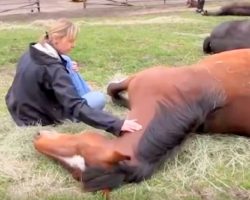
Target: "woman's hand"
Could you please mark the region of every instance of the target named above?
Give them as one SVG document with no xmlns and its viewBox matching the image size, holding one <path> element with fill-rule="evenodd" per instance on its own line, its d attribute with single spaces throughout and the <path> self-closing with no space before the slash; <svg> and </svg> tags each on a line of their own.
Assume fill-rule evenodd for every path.
<svg viewBox="0 0 250 200">
<path fill-rule="evenodd" d="M 72 69 L 76 72 L 80 71 L 79 70 L 79 66 L 77 62 L 76 61 L 72 61 Z"/>
<path fill-rule="evenodd" d="M 136 122 L 137 120 L 135 119 L 131 119 L 133 120 L 125 120 L 121 129 L 121 131 L 133 132 L 138 131 L 142 129 L 142 125 L 141 125 Z"/>
</svg>

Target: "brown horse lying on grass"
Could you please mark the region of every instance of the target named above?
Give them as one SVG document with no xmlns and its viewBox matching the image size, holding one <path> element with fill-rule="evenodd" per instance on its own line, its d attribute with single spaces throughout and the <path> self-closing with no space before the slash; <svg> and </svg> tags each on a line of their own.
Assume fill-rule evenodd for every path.
<svg viewBox="0 0 250 200">
<path fill-rule="evenodd" d="M 197 64 L 175 68 L 169 68 L 162 66 L 149 68 L 137 73 L 118 83 L 111 83 L 108 87 L 108 93 L 115 101 L 130 108 L 127 118 L 136 119 L 143 125 L 143 129 L 134 133 L 122 133 L 120 137 L 110 138 L 100 134 L 91 132 L 73 135 L 42 133 L 35 138 L 34 145 L 38 151 L 59 161 L 70 170 L 74 177 L 81 181 L 87 191 L 111 190 L 127 183 L 137 183 L 150 177 L 169 156 L 173 151 L 191 132 L 218 133 L 231 133 L 250 137 L 250 49 L 241 49 L 213 55 L 206 58 Z M 121 95 L 123 91 L 128 91 L 128 100 Z"/>
</svg>

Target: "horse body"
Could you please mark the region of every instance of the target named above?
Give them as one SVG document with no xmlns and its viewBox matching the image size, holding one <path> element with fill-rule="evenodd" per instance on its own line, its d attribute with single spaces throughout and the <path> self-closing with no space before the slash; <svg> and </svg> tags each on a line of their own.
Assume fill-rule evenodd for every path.
<svg viewBox="0 0 250 200">
<path fill-rule="evenodd" d="M 86 167 L 82 172 L 81 180 L 84 186 L 87 191 L 95 191 L 116 188 L 126 183 L 139 182 L 150 177 L 159 167 L 163 161 L 171 155 L 175 148 L 179 146 L 191 132 L 229 133 L 250 136 L 250 127 L 249 123 L 250 117 L 250 109 L 249 105 L 250 99 L 250 49 L 241 49 L 213 55 L 194 65 L 175 68 L 169 68 L 162 66 L 150 68 L 137 73 L 118 83 L 111 83 L 108 87 L 108 93 L 114 101 L 123 105 L 129 108 L 127 117 L 131 119 L 138 119 L 138 122 L 142 124 L 143 129 L 134 133 L 122 133 L 120 137 L 111 139 L 95 133 L 72 135 L 70 139 L 62 139 L 66 137 L 61 134 L 50 143 L 51 139 L 47 136 L 39 137 L 35 142 L 37 150 L 49 156 L 48 150 L 62 154 L 66 152 L 68 157 L 73 152 L 74 155 L 80 155 L 85 159 Z M 128 100 L 122 94 L 123 90 L 128 92 Z M 45 145 L 39 145 L 43 139 Z M 76 149 L 70 153 L 68 149 Z M 71 139 L 78 141 L 75 144 Z M 58 158 L 62 155 L 55 157 Z"/>
<path fill-rule="evenodd" d="M 157 109 L 159 104 L 184 104 L 183 96 L 188 95 L 194 102 L 205 88 L 213 87 L 215 80 L 212 79 L 201 87 L 199 83 L 205 79 L 207 79 L 207 71 L 200 68 L 195 68 L 190 71 L 191 67 L 173 68 L 168 68 L 165 66 L 157 66 L 140 72 L 124 81 L 119 83 L 111 83 L 108 88 L 108 94 L 115 96 L 117 95 L 111 91 L 120 88 L 119 90 L 127 90 L 128 94 L 129 104 L 130 111 L 126 114 L 128 119 L 137 119 L 140 124 L 142 125 L 143 129 L 134 133 L 123 133 L 122 137 L 115 138 L 112 142 L 117 146 L 116 150 L 124 155 L 128 155 L 131 159 L 125 162 L 128 165 L 134 166 L 134 164 L 138 164 L 138 160 L 136 150 L 142 137 L 153 119 L 157 114 Z M 180 95 L 177 91 L 179 90 L 184 94 Z M 193 77 L 199 77 L 194 82 Z M 179 76 L 180 72 L 183 76 Z M 171 98 L 168 94 L 172 94 Z"/>
<path fill-rule="evenodd" d="M 217 53 L 221 52 L 235 49 L 250 48 L 250 40 L 249 36 L 250 32 L 250 20 L 238 20 L 236 21 L 230 21 L 224 22 L 215 27 L 209 36 L 204 39 L 203 46 L 203 52 L 206 53 Z"/>
<path fill-rule="evenodd" d="M 204 11 L 203 15 L 206 16 L 219 16 L 228 15 L 245 16 L 250 16 L 250 3 L 244 2 L 240 3 L 232 3 L 228 5 L 226 5 L 222 7 L 217 11 L 212 12 L 206 11 Z"/>
<path fill-rule="evenodd" d="M 142 136 L 140 132 L 144 133 L 155 116 L 157 108 L 161 102 L 164 105 L 172 104 L 176 106 L 185 106 L 186 101 L 184 97 L 187 96 L 189 101 L 194 102 L 206 91 L 218 90 L 222 97 L 218 102 L 214 102 L 214 108 L 210 110 L 204 117 L 204 121 L 195 127 L 202 127 L 199 131 L 210 133 L 233 133 L 248 136 L 250 135 L 250 125 L 246 117 L 250 112 L 250 108 L 247 106 L 250 101 L 250 68 L 248 63 L 250 60 L 250 50 L 244 51 L 234 51 L 215 55 L 207 58 L 195 65 L 185 67 L 177 68 L 156 67 L 144 70 L 129 78 L 120 83 L 114 83 L 109 85 L 108 89 L 108 93 L 114 97 L 118 95 L 113 93 L 114 88 L 118 91 L 127 90 L 130 110 L 128 113 L 128 118 L 138 118 L 144 129 L 137 134 L 130 134 L 125 136 L 138 138 Z M 137 159 L 137 152 L 132 152 L 131 160 Z M 134 143 L 134 150 L 138 145 L 138 139 L 131 139 Z M 122 141 L 128 141 L 122 138 L 115 139 Z M 126 161 L 126 164 L 131 164 L 130 161 Z M 117 89 L 119 86 L 122 90 Z M 125 144 L 124 149 L 127 149 Z"/>
<path fill-rule="evenodd" d="M 122 81 L 124 82 L 110 84 L 108 88 L 108 93 L 112 96 L 113 84 L 117 88 L 119 87 L 128 92 L 129 105 L 130 109 L 127 115 L 127 119 L 137 119 L 140 124 L 142 125 L 143 129 L 134 133 L 123 133 L 123 136 L 114 139 L 113 142 L 118 147 L 117 151 L 125 155 L 129 155 L 131 159 L 125 163 L 132 165 L 138 161 L 135 155 L 135 151 L 139 143 L 141 138 L 156 114 L 156 109 L 160 103 L 164 104 L 166 100 L 164 96 L 168 97 L 168 93 L 175 94 L 176 88 L 171 85 L 175 83 L 176 87 L 182 87 L 184 91 L 183 86 L 188 85 L 187 83 L 192 79 L 196 72 L 185 68 L 185 67 L 179 69 L 169 68 L 165 66 L 157 66 L 138 73 L 127 80 Z M 171 81 L 171 78 L 166 78 L 166 76 L 173 77 L 180 72 L 178 71 L 183 71 L 183 75 L 180 80 L 175 80 Z M 179 95 L 172 96 L 172 101 L 182 101 Z M 197 80 L 197 84 L 193 84 L 194 87 L 202 80 Z M 197 90 L 194 96 L 201 92 Z M 189 88 L 187 86 L 186 92 L 189 92 Z M 175 81 L 179 84 L 176 85 Z M 128 144 L 127 141 L 131 141 Z M 160 80 L 162 81 L 155 81 Z"/>
<path fill-rule="evenodd" d="M 235 50 L 217 54 L 207 58 L 200 63 L 205 64 L 204 66 L 222 86 L 225 92 L 226 96 L 225 105 L 219 109 L 209 115 L 204 123 L 204 131 L 212 133 L 235 133 L 241 135 L 250 136 L 250 125 L 246 116 L 248 116 L 250 112 L 250 108 L 246 105 L 250 102 L 250 73 L 249 60 L 248 58 L 250 50 L 249 49 Z M 215 60 L 216 60 L 213 65 L 209 64 Z"/>
</svg>

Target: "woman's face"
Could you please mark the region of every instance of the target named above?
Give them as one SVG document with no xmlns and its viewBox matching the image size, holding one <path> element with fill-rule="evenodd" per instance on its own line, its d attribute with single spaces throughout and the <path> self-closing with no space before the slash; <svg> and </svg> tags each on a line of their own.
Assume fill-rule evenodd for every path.
<svg viewBox="0 0 250 200">
<path fill-rule="evenodd" d="M 54 46 L 60 54 L 68 54 L 75 46 L 75 40 L 69 38 L 65 36 L 65 37 L 55 39 L 53 46 L 54 44 Z"/>
</svg>

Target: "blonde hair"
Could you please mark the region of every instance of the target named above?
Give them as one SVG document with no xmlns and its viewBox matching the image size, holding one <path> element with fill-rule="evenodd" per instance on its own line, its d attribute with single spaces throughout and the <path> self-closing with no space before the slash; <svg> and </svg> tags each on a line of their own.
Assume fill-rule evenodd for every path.
<svg viewBox="0 0 250 200">
<path fill-rule="evenodd" d="M 57 20 L 53 23 L 51 25 L 44 34 L 40 40 L 40 43 L 51 42 L 52 42 L 53 38 L 61 38 L 66 37 L 72 40 L 75 40 L 77 36 L 79 29 L 74 23 L 67 19 L 61 19 Z"/>
</svg>

